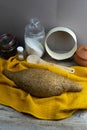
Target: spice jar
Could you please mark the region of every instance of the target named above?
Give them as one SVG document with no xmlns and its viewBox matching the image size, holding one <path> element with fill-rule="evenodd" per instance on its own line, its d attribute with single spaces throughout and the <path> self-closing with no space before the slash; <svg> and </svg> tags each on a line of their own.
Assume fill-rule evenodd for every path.
<svg viewBox="0 0 87 130">
<path fill-rule="evenodd" d="M 21 61 L 24 60 L 24 48 L 21 46 L 19 46 L 17 47 L 17 51 L 18 55 L 17 53 L 17 59 Z"/>
<path fill-rule="evenodd" d="M 16 49 L 18 45 L 18 44 L 14 35 L 10 34 L 4 34 L 0 36 L 0 56 L 3 58 L 8 59 L 10 57 L 15 55 L 16 53 Z"/>
</svg>

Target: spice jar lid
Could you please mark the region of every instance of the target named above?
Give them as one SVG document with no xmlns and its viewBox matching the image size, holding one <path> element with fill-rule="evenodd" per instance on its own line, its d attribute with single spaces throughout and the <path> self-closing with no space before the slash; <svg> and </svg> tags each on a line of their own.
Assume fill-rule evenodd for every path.
<svg viewBox="0 0 87 130">
<path fill-rule="evenodd" d="M 83 45 L 79 47 L 78 48 L 76 52 L 77 56 L 82 59 L 85 60 L 87 60 L 87 45 Z"/>
<path fill-rule="evenodd" d="M 17 49 L 18 52 L 22 53 L 24 49 L 22 46 L 18 46 Z"/>
</svg>

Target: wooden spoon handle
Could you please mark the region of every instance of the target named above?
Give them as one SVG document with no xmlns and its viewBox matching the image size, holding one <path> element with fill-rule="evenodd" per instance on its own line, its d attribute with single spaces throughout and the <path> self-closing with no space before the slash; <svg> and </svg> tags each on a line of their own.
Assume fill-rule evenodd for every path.
<svg viewBox="0 0 87 130">
<path fill-rule="evenodd" d="M 46 61 L 40 58 L 39 56 L 35 55 L 31 55 L 27 57 L 27 62 L 30 62 L 36 64 L 36 63 L 39 64 L 51 65 L 57 67 L 57 68 L 61 68 L 61 69 L 66 71 L 70 73 L 74 73 L 75 71 L 75 69 L 73 68 L 61 65 L 60 65 Z"/>
<path fill-rule="evenodd" d="M 43 64 L 42 63 L 47 65 L 51 65 L 55 67 L 60 68 L 63 70 L 67 71 L 71 73 L 74 73 L 75 71 L 75 69 L 70 67 L 65 66 L 56 64 L 54 63 L 48 62 L 44 60 L 41 59 L 39 63 L 39 64 Z"/>
</svg>

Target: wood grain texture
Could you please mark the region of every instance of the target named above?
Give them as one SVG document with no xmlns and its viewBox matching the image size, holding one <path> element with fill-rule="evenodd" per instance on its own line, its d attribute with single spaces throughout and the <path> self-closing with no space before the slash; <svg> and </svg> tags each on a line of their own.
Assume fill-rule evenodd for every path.
<svg viewBox="0 0 87 130">
<path fill-rule="evenodd" d="M 84 127 L 84 130 L 87 130 L 87 110 L 80 110 L 75 113 L 72 117 L 62 120 L 54 121 L 44 120 L 40 120 L 35 118 L 30 115 L 25 114 L 21 113 L 18 112 L 11 108 L 1 105 L 0 106 L 0 130 L 45 130 L 43 129 L 48 130 L 68 130 L 72 129 L 70 130 L 75 130 L 79 128 L 79 130 L 82 130 Z"/>
</svg>

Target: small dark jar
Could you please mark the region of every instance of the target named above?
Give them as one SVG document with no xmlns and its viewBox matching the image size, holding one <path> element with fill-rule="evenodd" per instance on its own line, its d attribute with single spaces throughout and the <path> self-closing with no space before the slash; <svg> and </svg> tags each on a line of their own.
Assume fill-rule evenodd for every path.
<svg viewBox="0 0 87 130">
<path fill-rule="evenodd" d="M 0 55 L 1 57 L 6 59 L 10 58 L 10 57 L 15 55 L 17 51 L 17 49 L 18 43 L 14 35 L 10 34 L 4 34 L 0 36 Z"/>
</svg>

